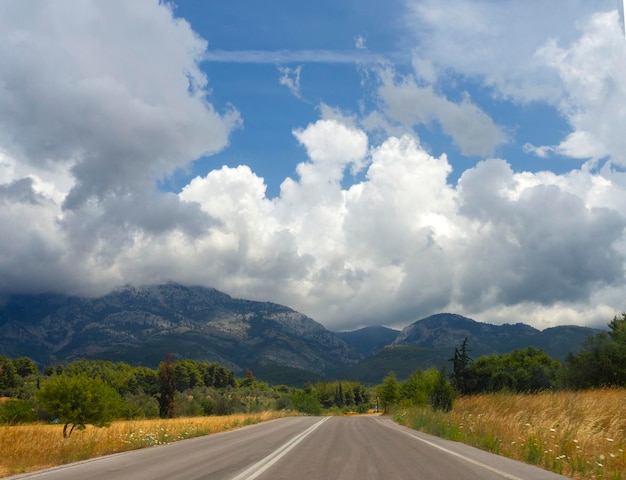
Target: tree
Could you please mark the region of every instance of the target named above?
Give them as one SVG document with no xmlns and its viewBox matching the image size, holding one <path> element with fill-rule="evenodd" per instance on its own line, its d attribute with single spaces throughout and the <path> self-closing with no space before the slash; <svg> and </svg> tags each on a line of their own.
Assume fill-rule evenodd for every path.
<svg viewBox="0 0 626 480">
<path fill-rule="evenodd" d="M 605 387 L 626 386 L 626 312 L 619 317 L 615 317 L 608 325 L 610 329 L 609 333 L 602 332 L 588 338 L 583 344 L 578 353 L 568 355 L 564 365 L 561 380 L 564 386 L 568 388 L 579 389 Z"/>
<path fill-rule="evenodd" d="M 305 393 L 305 391 L 300 390 L 295 392 L 292 398 L 292 401 L 295 408 L 300 412 L 311 415 L 317 415 L 321 414 L 322 408 L 318 400 L 313 395 Z"/>
<path fill-rule="evenodd" d="M 445 369 L 442 368 L 442 371 L 438 371 L 437 382 L 435 383 L 433 391 L 430 397 L 430 404 L 432 409 L 447 412 L 451 410 L 453 405 L 454 393 L 452 386 L 448 382 L 446 378 Z"/>
<path fill-rule="evenodd" d="M 175 400 L 175 396 L 176 392 L 175 383 L 170 355 L 167 354 L 164 362 L 160 363 L 158 371 L 160 385 L 159 392 L 159 414 L 161 418 L 174 418 Z"/>
<path fill-rule="evenodd" d="M 559 362 L 550 358 L 546 353 L 539 349 L 530 346 L 525 349 L 518 349 L 506 354 L 483 356 L 472 362 L 464 371 L 464 388 L 462 393 L 471 394 L 500 391 L 504 390 L 514 392 L 535 392 L 548 389 L 555 385 L 557 376 L 561 366 Z"/>
<path fill-rule="evenodd" d="M 91 378 L 85 375 L 78 375 L 70 377 L 65 375 L 56 375 L 43 383 L 40 390 L 36 392 L 35 397 L 49 414 L 64 424 L 63 433 L 64 438 L 70 437 L 75 428 L 83 429 L 89 424 L 99 427 L 109 426 L 111 421 L 115 418 L 119 411 L 122 401 L 116 390 L 99 378 Z"/>
<path fill-rule="evenodd" d="M 390 372 L 383 380 L 383 384 L 376 387 L 377 394 L 381 402 L 381 405 L 383 409 L 383 413 L 387 413 L 390 407 L 396 404 L 400 398 L 400 386 L 397 380 L 395 372 Z"/>
<path fill-rule="evenodd" d="M 400 396 L 402 400 L 410 402 L 413 406 L 426 406 L 430 403 L 436 384 L 439 380 L 439 371 L 433 367 L 425 372 L 418 368 L 415 372 L 400 385 Z"/>
<path fill-rule="evenodd" d="M 171 363 L 171 373 L 173 377 L 174 385 L 177 391 L 181 392 L 194 387 L 200 384 L 204 384 L 204 378 L 198 367 L 198 363 L 191 360 L 186 359 L 184 360 L 176 361 Z"/>
<path fill-rule="evenodd" d="M 37 365 L 34 361 L 27 357 L 20 357 L 12 361 L 16 369 L 17 374 L 22 378 L 26 377 L 30 375 L 38 375 L 38 369 Z"/>
<path fill-rule="evenodd" d="M 468 393 L 469 385 L 468 387 L 467 369 L 473 359 L 469 356 L 468 339 L 467 337 L 463 340 L 460 349 L 455 347 L 454 356 L 451 360 L 453 363 L 453 372 L 451 376 L 452 385 L 462 394 Z"/>
<path fill-rule="evenodd" d="M 16 368 L 12 360 L 5 356 L 0 356 L 0 394 L 5 393 L 9 393 L 10 397 L 12 394 L 12 390 L 17 387 L 18 383 L 18 376 Z"/>
</svg>

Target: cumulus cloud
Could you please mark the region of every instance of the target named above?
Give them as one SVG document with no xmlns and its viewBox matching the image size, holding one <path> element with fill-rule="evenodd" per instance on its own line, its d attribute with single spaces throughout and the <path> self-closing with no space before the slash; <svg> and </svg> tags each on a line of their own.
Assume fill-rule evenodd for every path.
<svg viewBox="0 0 626 480">
<path fill-rule="evenodd" d="M 562 46 L 555 40 L 548 41 L 536 54 L 558 74 L 564 86 L 564 95 L 561 102 L 561 109 L 574 130 L 555 148 L 558 152 L 571 157 L 597 159 L 609 155 L 613 163 L 622 167 L 626 165 L 626 140 L 616 125 L 624 124 L 626 116 L 623 106 L 626 101 L 626 43 L 620 26 L 617 10 L 593 15 L 583 28 L 582 36 L 566 46 Z"/>
<path fill-rule="evenodd" d="M 578 170 L 567 175 L 514 173 L 505 160 L 489 160 L 464 173 L 457 187 L 446 182 L 451 169 L 446 156 L 431 157 L 412 136 L 389 139 L 367 151 L 367 138 L 361 130 L 326 118 L 293 133 L 308 151 L 309 161 L 298 166 L 298 178 L 284 180 L 280 196 L 270 201 L 265 195 L 265 184 L 248 167 L 224 168 L 192 181 L 180 196 L 186 201 L 198 202 L 205 211 L 220 221 L 201 242 L 212 250 L 219 247 L 220 254 L 211 256 L 216 263 L 231 259 L 232 273 L 217 280 L 220 286 L 257 297 L 272 292 L 272 297 L 301 309 L 330 326 L 348 327 L 393 320 L 399 325 L 448 308 L 470 315 L 483 311 L 491 321 L 503 321 L 502 312 L 518 312 L 524 320 L 546 327 L 563 318 L 583 324 L 583 316 L 591 313 L 587 303 L 601 292 L 621 287 L 624 276 L 624 212 L 611 207 L 624 190 L 600 175 Z M 368 156 L 365 180 L 342 189 L 340 179 L 349 164 L 360 161 Z M 605 313 L 610 307 L 598 305 L 595 314 Z M 272 287 L 263 281 L 271 271 Z M 541 312 L 533 321 L 532 312 Z M 556 313 L 547 321 L 547 312 Z"/>
<path fill-rule="evenodd" d="M 622 236 L 626 224 L 624 216 L 611 208 L 587 207 L 580 196 L 564 191 L 556 185 L 537 184 L 519 188 L 516 176 L 505 162 L 495 160 L 483 163 L 464 173 L 459 182 L 459 190 L 462 201 L 459 211 L 468 219 L 478 221 L 481 227 L 467 243 L 467 252 L 460 267 L 462 289 L 460 302 L 466 305 L 484 302 L 511 305 L 527 302 L 534 302 L 546 305 L 559 301 L 576 301 L 589 299 L 597 285 L 618 285 L 624 278 L 623 253 L 613 247 Z M 519 189 L 517 196 L 510 194 Z"/>
<path fill-rule="evenodd" d="M 0 139 L 7 154 L 40 169 L 60 163 L 70 169 L 74 182 L 64 201 L 64 208 L 78 210 L 90 200 L 103 201 L 112 195 L 125 194 L 152 186 L 154 182 L 202 155 L 220 150 L 227 144 L 229 132 L 237 125 L 238 117 L 234 110 L 220 116 L 207 101 L 207 79 L 197 65 L 207 43 L 197 37 L 185 20 L 174 19 L 169 6 L 153 0 L 128 3 L 123 1 L 70 3 L 61 1 L 39 2 L 27 5 L 17 1 L 3 2 L 0 8 Z"/>
</svg>

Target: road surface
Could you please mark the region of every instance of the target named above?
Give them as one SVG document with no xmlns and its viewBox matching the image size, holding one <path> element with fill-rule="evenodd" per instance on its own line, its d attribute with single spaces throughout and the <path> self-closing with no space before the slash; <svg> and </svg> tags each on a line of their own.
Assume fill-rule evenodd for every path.
<svg viewBox="0 0 626 480">
<path fill-rule="evenodd" d="M 61 480 L 95 479 L 136 480 L 182 479 L 241 480 L 316 479 L 351 480 L 415 479 L 434 480 L 545 480 L 567 478 L 543 470 L 488 453 L 454 442 L 447 441 L 399 426 L 386 417 L 372 416 L 352 417 L 291 417 L 250 426 L 241 429 L 173 443 L 168 445 L 108 456 L 33 473 L 7 477 L 12 479 Z"/>
</svg>

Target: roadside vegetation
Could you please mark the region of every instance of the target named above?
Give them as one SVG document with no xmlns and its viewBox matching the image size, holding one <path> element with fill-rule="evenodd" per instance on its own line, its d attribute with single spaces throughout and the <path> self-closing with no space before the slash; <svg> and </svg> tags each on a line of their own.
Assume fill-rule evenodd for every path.
<svg viewBox="0 0 626 480">
<path fill-rule="evenodd" d="M 26 425 L 0 426 L 0 477 L 33 471 L 105 455 L 147 447 L 166 444 L 176 441 L 228 430 L 285 416 L 284 412 L 270 411 L 268 412 L 220 416 L 166 419 L 143 419 L 111 422 L 109 429 L 90 426 L 66 439 L 62 436 L 63 425 L 36 423 Z"/>
<path fill-rule="evenodd" d="M 42 372 L 29 358 L 0 358 L 0 476 L 26 471 L 130 449 L 159 444 L 292 414 L 327 415 L 374 412 L 390 413 L 399 422 L 416 429 L 463 442 L 577 478 L 626 479 L 626 313 L 608 323 L 609 331 L 590 337 L 576 353 L 559 362 L 535 347 L 473 359 L 468 339 L 453 349 L 451 374 L 447 374 L 445 368 L 418 369 L 401 381 L 391 371 L 378 386 L 369 387 L 355 381 L 308 381 L 300 388 L 257 381 L 251 371 L 238 379 L 232 371 L 216 363 L 166 357 L 157 369 L 99 360 L 79 360 L 67 365 L 46 366 Z"/>
<path fill-rule="evenodd" d="M 393 417 L 398 423 L 424 432 L 464 443 L 498 454 L 534 465 L 575 479 L 602 479 L 613 480 L 626 478 L 625 434 L 626 430 L 626 389 L 606 389 L 600 390 L 545 392 L 532 394 L 495 393 L 462 397 L 456 400 L 451 411 L 446 412 L 416 407 L 394 409 Z"/>
<path fill-rule="evenodd" d="M 79 360 L 67 365 L 48 366 L 40 373 L 36 364 L 26 357 L 11 359 L 0 355 L 0 476 L 31 471 L 118 452 L 157 445 L 231 429 L 289 415 L 313 414 L 336 415 L 364 412 L 370 410 L 370 390 L 359 382 L 341 381 L 307 383 L 300 389 L 282 385 L 271 386 L 255 379 L 251 370 L 239 379 L 230 370 L 216 363 L 166 358 L 156 370 L 100 360 Z"/>
<path fill-rule="evenodd" d="M 421 431 L 468 444 L 578 479 L 626 479 L 626 313 L 608 323 L 609 331 L 592 336 L 583 345 L 579 352 L 569 355 L 563 363 L 553 360 L 542 351 L 533 347 L 504 354 L 471 358 L 471 346 L 467 340 L 455 349 L 451 362 L 453 366 L 448 390 L 436 378 L 436 371 L 417 371 L 404 382 L 398 382 L 391 372 L 377 389 L 385 408 L 397 422 Z M 434 385 L 440 385 L 437 394 Z"/>
<path fill-rule="evenodd" d="M 115 420 L 121 420 L 250 414 L 271 411 L 292 411 L 303 414 L 328 414 L 363 413 L 372 408 L 370 390 L 359 382 L 348 381 L 308 382 L 300 389 L 284 385 L 270 385 L 256 379 L 250 370 L 241 378 L 236 378 L 233 372 L 217 363 L 189 360 L 173 360 L 168 357 L 155 369 L 101 360 L 79 360 L 69 364 L 46 367 L 41 375 L 35 363 L 24 357 L 13 360 L 0 355 L 0 425 L 18 425 L 34 422 L 57 423 L 62 426 L 62 436 L 68 438 L 88 425 L 105 427 Z"/>
</svg>

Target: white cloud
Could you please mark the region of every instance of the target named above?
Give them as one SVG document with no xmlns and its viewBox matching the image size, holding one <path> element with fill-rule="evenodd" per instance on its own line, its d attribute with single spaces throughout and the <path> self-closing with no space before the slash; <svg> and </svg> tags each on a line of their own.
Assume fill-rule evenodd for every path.
<svg viewBox="0 0 626 480">
<path fill-rule="evenodd" d="M 538 57 L 543 59 L 554 71 L 558 72 L 564 87 L 564 94 L 561 104 L 561 110 L 574 130 L 555 148 L 559 153 L 575 158 L 599 158 L 609 155 L 615 164 L 626 167 L 626 139 L 618 125 L 623 125 L 626 120 L 626 44 L 618 23 L 618 16 L 616 11 L 595 15 L 584 25 L 581 37 L 565 47 L 561 47 L 556 41 L 551 41 L 538 51 Z"/>
<path fill-rule="evenodd" d="M 332 327 L 348 327 L 387 321 L 402 325 L 426 315 L 451 309 L 484 320 L 501 322 L 521 319 L 544 329 L 566 320 L 570 323 L 600 322 L 601 315 L 624 306 L 609 303 L 622 288 L 624 278 L 626 207 L 618 212 L 612 207 L 626 195 L 624 188 L 599 175 L 582 170 L 563 175 L 548 173 L 514 173 L 504 160 L 489 160 L 464 173 L 457 188 L 446 183 L 451 169 L 445 156 L 433 158 L 412 137 L 390 138 L 370 150 L 365 180 L 343 189 L 340 180 L 347 166 L 365 156 L 368 141 L 361 131 L 327 118 L 293 133 L 306 149 L 311 161 L 298 165 L 298 178 L 285 180 L 278 198 L 267 200 L 264 183 L 246 167 L 224 168 L 194 181 L 180 195 L 187 201 L 198 201 L 206 212 L 219 221 L 199 243 L 206 253 L 196 252 L 199 258 L 211 258 L 216 265 L 201 266 L 211 284 L 256 298 L 270 298 L 294 306 Z M 182 271 L 177 279 L 190 280 L 190 274 Z"/>
<path fill-rule="evenodd" d="M 279 79 L 279 84 L 287 87 L 296 98 L 302 99 L 300 88 L 300 76 L 302 69 L 302 64 L 294 68 L 284 67 L 279 67 L 279 71 L 281 75 Z"/>
<path fill-rule="evenodd" d="M 577 26 L 595 12 L 616 9 L 614 0 L 555 0 L 547 2 L 539 0 L 526 1 L 506 0 L 495 2 L 488 0 L 478 0 L 470 2 L 462 0 L 451 0 L 444 3 L 437 0 L 407 0 L 406 28 L 413 34 L 421 58 L 427 58 L 443 70 L 450 70 L 459 74 L 474 77 L 494 88 L 497 94 L 523 101 L 546 100 L 555 103 L 561 99 L 561 87 L 558 75 L 546 68 L 542 59 L 536 58 L 535 54 L 550 37 L 568 43 L 578 36 Z"/>
<path fill-rule="evenodd" d="M 367 50 L 358 48 L 354 50 L 231 50 L 208 49 L 202 56 L 202 61 L 209 62 L 232 63 L 272 64 L 277 65 L 311 63 L 344 64 L 379 64 L 386 63 L 388 58 L 397 56 L 393 53 L 385 54 L 375 53 Z"/>
</svg>

